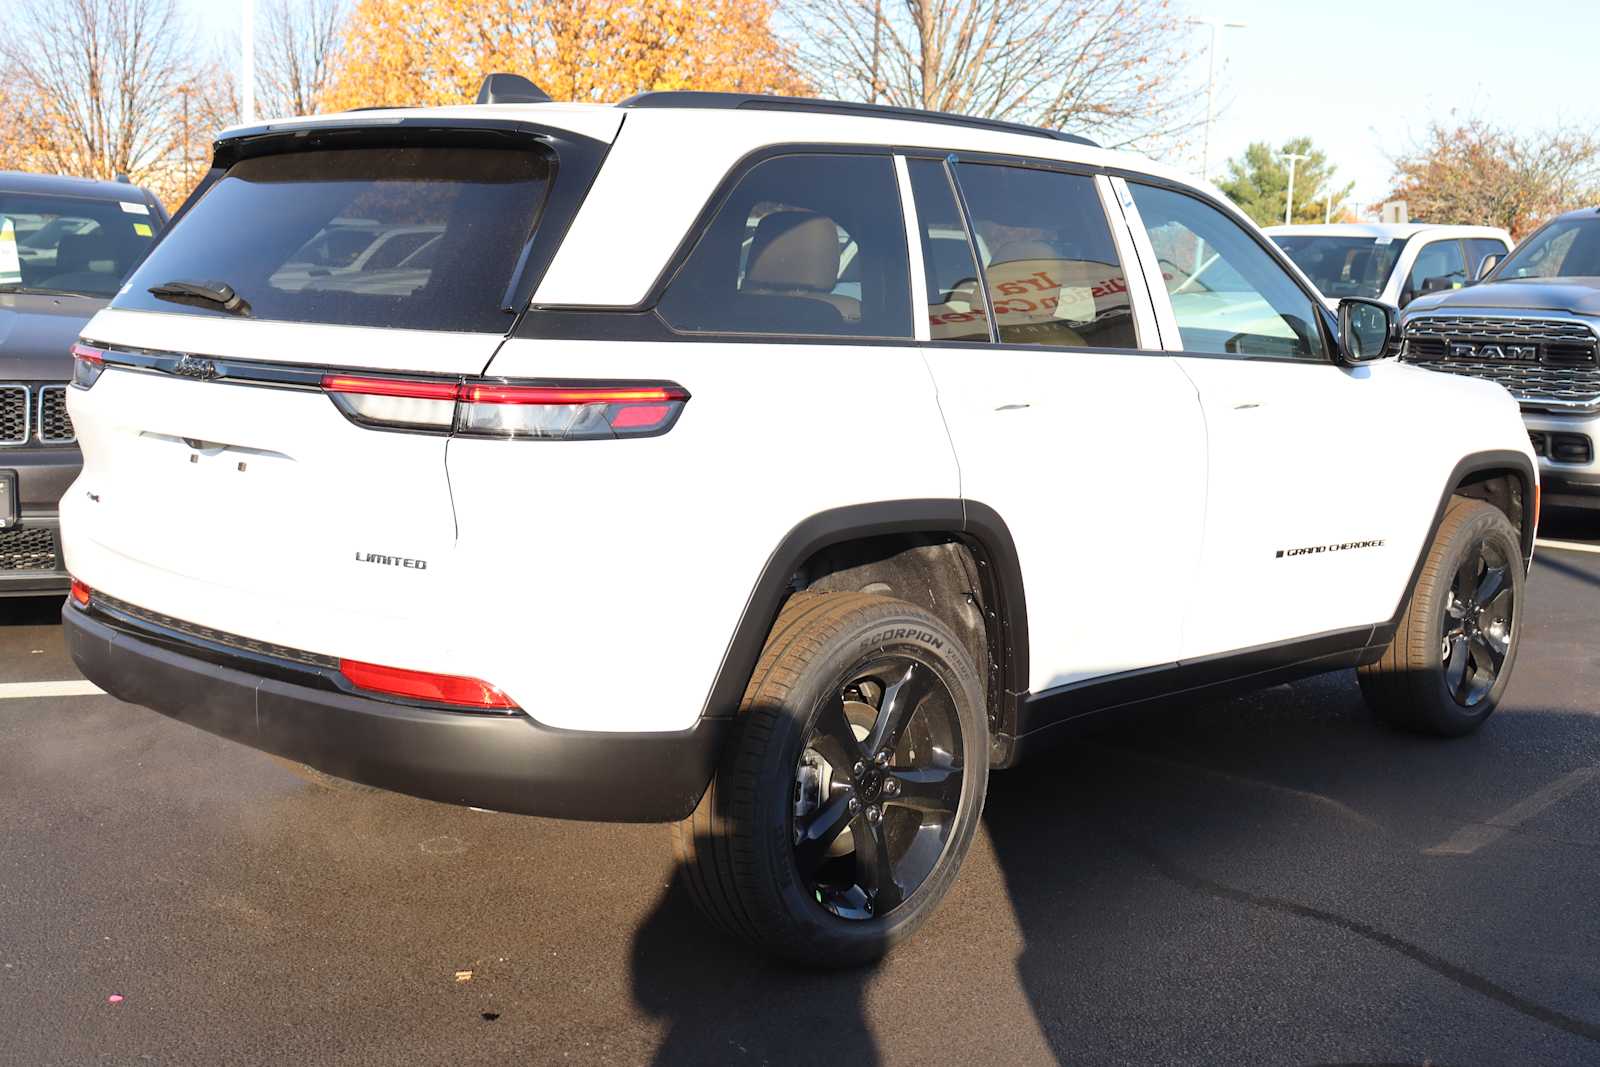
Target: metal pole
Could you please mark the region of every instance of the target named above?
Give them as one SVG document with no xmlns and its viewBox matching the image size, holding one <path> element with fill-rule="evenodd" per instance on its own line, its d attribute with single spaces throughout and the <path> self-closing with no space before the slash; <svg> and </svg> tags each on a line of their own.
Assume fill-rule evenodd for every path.
<svg viewBox="0 0 1600 1067">
<path fill-rule="evenodd" d="M 1215 116 L 1214 111 L 1214 98 L 1216 75 L 1216 49 L 1219 28 L 1245 28 L 1246 24 L 1238 22 L 1225 22 L 1220 19 L 1211 17 L 1193 17 L 1186 21 L 1191 24 L 1208 26 L 1210 30 L 1208 49 L 1208 71 L 1206 101 L 1206 118 L 1203 130 L 1203 156 L 1201 178 L 1208 181 L 1210 169 L 1209 140 Z"/>
<path fill-rule="evenodd" d="M 1284 224 L 1289 225 L 1292 220 L 1293 196 L 1296 168 L 1296 164 L 1301 160 L 1308 159 L 1310 155 L 1304 154 L 1283 153 L 1279 158 L 1288 162 L 1289 168 Z"/>
<path fill-rule="evenodd" d="M 241 96 L 241 123 L 251 123 L 255 121 L 255 97 L 254 16 L 255 0 L 243 0 L 243 21 L 242 25 L 240 90 Z"/>
</svg>

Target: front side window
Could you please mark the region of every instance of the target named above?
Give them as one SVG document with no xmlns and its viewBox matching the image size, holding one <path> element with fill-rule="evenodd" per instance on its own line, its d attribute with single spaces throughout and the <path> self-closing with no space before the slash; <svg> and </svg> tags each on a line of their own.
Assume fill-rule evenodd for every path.
<svg viewBox="0 0 1600 1067">
<path fill-rule="evenodd" d="M 1516 248 L 1494 274 L 1496 280 L 1523 278 L 1600 277 L 1600 218 L 1574 218 L 1556 221 L 1543 228 Z"/>
<path fill-rule="evenodd" d="M 657 309 L 672 327 L 687 332 L 911 338 L 910 285 L 902 211 L 892 161 L 887 155 L 796 155 L 777 156 L 754 165 L 736 184 L 663 294 Z"/>
<path fill-rule="evenodd" d="M 1500 240 L 1484 238 L 1466 239 L 1469 261 L 1470 275 L 1471 279 L 1477 279 L 1485 259 L 1490 256 L 1505 257 L 1507 250 L 1505 246 Z"/>
<path fill-rule="evenodd" d="M 1407 290 L 1412 295 L 1461 287 L 1468 279 L 1465 260 L 1459 240 L 1451 239 L 1426 244 L 1419 250 L 1409 276 Z"/>
<path fill-rule="evenodd" d="M 1130 182 L 1128 186 L 1154 249 L 1185 351 L 1248 357 L 1327 359 L 1329 350 L 1319 323 L 1318 305 L 1297 285 L 1290 274 L 1233 218 L 1195 197 L 1162 188 Z"/>
<path fill-rule="evenodd" d="M 113 307 L 204 315 L 227 314 L 212 303 L 151 294 L 175 281 L 219 282 L 230 286 L 244 302 L 246 315 L 266 320 L 455 331 L 503 332 L 512 322 L 502 303 L 550 187 L 556 160 L 545 148 L 515 149 L 441 146 L 320 149 L 268 155 L 237 162 L 205 193 L 137 271 Z"/>
<path fill-rule="evenodd" d="M 0 193 L 0 291 L 64 292 L 96 297 L 110 297 L 152 245 L 161 221 L 142 200 L 116 201 L 64 196 Z"/>
<path fill-rule="evenodd" d="M 1360 237 L 1293 235 L 1274 235 L 1274 240 L 1326 297 L 1349 297 L 1378 298 L 1387 284 L 1405 243 L 1390 237 Z"/>
<path fill-rule="evenodd" d="M 1138 347 L 1128 287 L 1093 179 L 1085 175 L 981 163 L 960 163 L 955 168 L 988 284 L 999 339 L 1002 343 L 1128 349 Z"/>
</svg>

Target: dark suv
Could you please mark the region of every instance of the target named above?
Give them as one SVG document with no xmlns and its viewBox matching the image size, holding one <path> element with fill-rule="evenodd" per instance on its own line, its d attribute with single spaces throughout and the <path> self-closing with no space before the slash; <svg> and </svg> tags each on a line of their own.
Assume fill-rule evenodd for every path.
<svg viewBox="0 0 1600 1067">
<path fill-rule="evenodd" d="M 84 324 L 115 294 L 130 271 L 141 260 L 167 221 L 166 211 L 152 193 L 127 183 L 0 171 L 0 597 L 66 592 L 68 582 L 57 543 L 57 504 L 82 465 L 64 395 L 73 364 L 71 350 Z"/>
</svg>

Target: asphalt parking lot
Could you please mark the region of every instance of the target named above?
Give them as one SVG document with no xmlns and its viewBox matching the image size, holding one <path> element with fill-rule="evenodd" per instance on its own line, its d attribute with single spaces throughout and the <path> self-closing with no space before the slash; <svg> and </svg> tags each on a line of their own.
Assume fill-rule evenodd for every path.
<svg viewBox="0 0 1600 1067">
<path fill-rule="evenodd" d="M 574 824 L 484 813 L 310 779 L 269 758 L 100 695 L 23 684 L 77 679 L 61 647 L 56 602 L 0 603 L 0 1064 L 416 1063 L 1013 1063 L 1574 1064 L 1600 1061 L 1600 550 L 1546 547 L 1535 565 L 1520 658 L 1505 706 L 1477 737 L 1445 743 L 1391 735 L 1368 721 L 1350 672 L 1125 722 L 993 780 L 983 829 L 954 892 L 916 940 L 872 972 L 801 973 L 768 965 L 702 927 L 676 878 L 662 828 Z M 1600 547 L 1600 516 L 1553 514 L 1543 537 Z"/>
</svg>

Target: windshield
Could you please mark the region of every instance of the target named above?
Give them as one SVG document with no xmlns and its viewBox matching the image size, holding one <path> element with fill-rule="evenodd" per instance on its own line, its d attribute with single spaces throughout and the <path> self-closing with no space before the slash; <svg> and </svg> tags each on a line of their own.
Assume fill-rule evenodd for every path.
<svg viewBox="0 0 1600 1067">
<path fill-rule="evenodd" d="M 112 307 L 201 315 L 227 314 L 216 301 L 172 294 L 173 282 L 203 282 L 230 287 L 253 317 L 266 320 L 457 331 L 504 331 L 511 322 L 502 305 L 549 188 L 556 161 L 548 150 L 463 147 L 366 147 L 322 149 L 262 156 L 237 162 L 202 196 L 133 277 Z"/>
<path fill-rule="evenodd" d="M 1600 218 L 1584 217 L 1556 221 L 1540 230 L 1512 252 L 1491 277 L 1495 280 L 1526 278 L 1589 277 L 1600 276 Z"/>
<path fill-rule="evenodd" d="M 1365 237 L 1302 235 L 1298 236 L 1274 235 L 1273 239 L 1307 276 L 1324 296 L 1378 298 L 1383 291 L 1405 244 L 1404 240 L 1387 237 Z"/>
<path fill-rule="evenodd" d="M 73 293 L 96 297 L 111 297 L 152 244 L 162 222 L 142 200 L 113 201 L 66 196 L 0 193 L 0 291 L 32 290 Z"/>
</svg>

